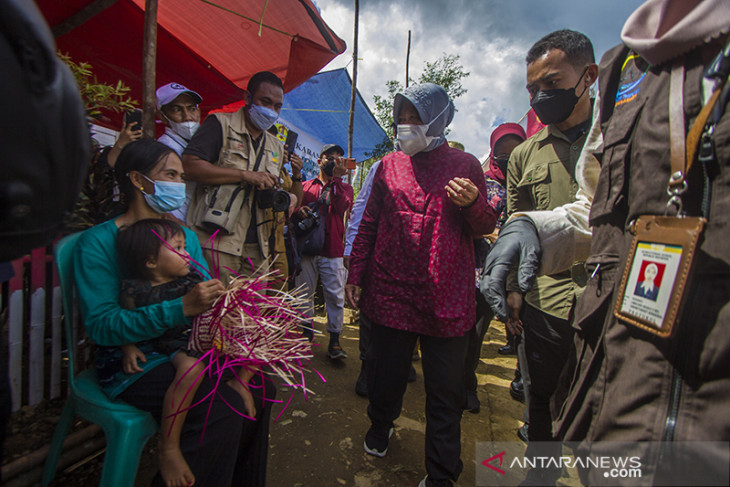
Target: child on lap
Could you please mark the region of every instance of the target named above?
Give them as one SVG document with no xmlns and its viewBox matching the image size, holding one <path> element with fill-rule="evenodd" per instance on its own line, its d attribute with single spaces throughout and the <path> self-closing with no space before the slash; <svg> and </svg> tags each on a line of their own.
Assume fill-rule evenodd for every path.
<svg viewBox="0 0 730 487">
<path fill-rule="evenodd" d="M 169 220 L 157 219 L 145 219 L 120 229 L 117 239 L 117 247 L 123 268 L 127 269 L 131 278 L 122 281 L 120 304 L 129 310 L 178 298 L 184 295 L 204 279 L 196 270 L 190 268 L 189 257 L 185 249 L 185 234 L 179 225 Z M 145 362 L 149 353 L 169 355 L 176 370 L 176 377 L 165 394 L 162 412 L 159 459 L 161 477 L 167 487 L 185 487 L 194 484 L 195 479 L 180 449 L 180 437 L 187 410 L 190 405 L 199 384 L 198 378 L 205 366 L 197 361 L 200 355 L 187 349 L 190 325 L 168 330 L 157 339 L 122 346 L 122 368 L 125 373 L 132 374 L 142 371 L 138 361 Z M 236 377 L 228 381 L 228 385 L 236 390 L 243 398 L 247 415 L 254 419 L 256 412 L 253 398 L 247 386 L 255 371 L 242 367 Z"/>
</svg>

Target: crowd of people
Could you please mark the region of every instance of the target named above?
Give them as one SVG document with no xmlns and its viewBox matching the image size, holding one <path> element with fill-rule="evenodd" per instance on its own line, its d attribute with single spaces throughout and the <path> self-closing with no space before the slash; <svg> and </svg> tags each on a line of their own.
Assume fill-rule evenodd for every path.
<svg viewBox="0 0 730 487">
<path fill-rule="evenodd" d="M 727 479 L 730 397 L 729 254 L 722 237 L 727 228 L 730 149 L 730 116 L 725 112 L 730 96 L 730 7 L 721 0 L 649 0 L 634 12 L 623 27 L 620 44 L 596 63 L 591 41 L 581 32 L 565 29 L 546 34 L 525 53 L 527 100 L 544 126 L 529 138 L 520 124 L 507 122 L 494 128 L 485 165 L 467 151 L 447 143 L 446 133 L 457 111 L 445 89 L 433 83 L 414 84 L 394 96 L 394 150 L 373 165 L 355 200 L 343 148 L 330 140 L 319 150 L 319 175 L 303 182 L 301 158 L 272 132 L 285 96 L 281 80 L 271 72 L 254 73 L 248 83 L 243 107 L 232 113 L 211 113 L 201 122 L 201 94 L 175 82 L 157 89 L 157 109 L 166 131 L 157 141 L 143 139 L 140 127 L 125 123 L 115 144 L 105 149 L 100 160 L 113 171 L 120 196 L 118 215 L 84 232 L 75 248 L 74 279 L 87 335 L 97 344 L 96 365 L 103 392 L 151 413 L 161 425 L 159 486 L 265 485 L 270 413 L 276 388 L 265 376 L 247 368 L 223 377 L 226 387 L 218 387 L 204 374 L 185 397 L 176 388 L 199 357 L 185 343 L 192 319 L 210 308 L 233 278 L 253 276 L 271 268 L 274 288 L 303 292 L 301 335 L 313 342 L 314 294 L 320 282 L 326 310 L 327 356 L 336 361 L 348 359 L 341 343 L 345 303 L 359 311 L 361 373 L 354 389 L 368 400 L 369 429 L 362 432 L 364 452 L 379 458 L 386 457 L 408 382 L 413 379 L 412 359 L 419 346 L 426 394 L 425 476 L 418 487 L 453 486 L 462 471 L 460 423 L 463 411 L 480 412 L 476 371 L 486 330 L 494 318 L 506 323 L 507 343 L 499 352 L 519 356 L 511 393 L 525 402 L 524 426 L 515 433 L 527 443 L 526 457 L 560 457 L 562 442 L 574 442 L 576 452 L 595 452 L 601 442 L 624 442 L 643 459 L 643 479 L 653 485 L 674 481 L 687 457 L 709 475 Z M 554 485 L 562 473 L 559 466 L 531 468 L 520 485 Z M 723 445 L 675 451 L 666 442 L 683 445 L 700 440 Z M 595 469 L 578 469 L 584 484 L 603 481 Z"/>
</svg>

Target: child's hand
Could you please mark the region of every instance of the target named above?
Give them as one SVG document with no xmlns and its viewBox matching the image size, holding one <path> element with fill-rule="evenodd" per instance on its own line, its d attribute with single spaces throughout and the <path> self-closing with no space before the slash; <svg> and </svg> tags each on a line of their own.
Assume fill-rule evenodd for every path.
<svg viewBox="0 0 730 487">
<path fill-rule="evenodd" d="M 182 298 L 183 311 L 185 315 L 189 317 L 198 315 L 208 310 L 219 296 L 224 293 L 225 289 L 224 285 L 218 279 L 213 279 L 199 283 Z"/>
<path fill-rule="evenodd" d="M 142 362 L 146 362 L 146 357 L 136 345 L 132 344 L 122 345 L 121 349 L 123 354 L 122 361 L 123 371 L 128 374 L 143 372 L 143 369 L 138 364 L 138 359 Z"/>
<path fill-rule="evenodd" d="M 521 311 L 523 304 L 523 295 L 519 292 L 512 291 L 508 292 L 507 301 L 510 311 L 510 315 L 508 318 L 506 325 L 510 333 L 516 335 L 521 335 L 523 331 L 523 324 L 520 318 Z"/>
</svg>

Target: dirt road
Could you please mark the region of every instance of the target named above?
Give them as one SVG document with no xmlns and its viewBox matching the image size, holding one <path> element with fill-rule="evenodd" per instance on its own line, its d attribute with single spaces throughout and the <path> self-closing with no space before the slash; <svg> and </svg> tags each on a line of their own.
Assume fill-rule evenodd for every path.
<svg viewBox="0 0 730 487">
<path fill-rule="evenodd" d="M 306 403 L 301 394 L 297 394 L 278 422 L 272 424 L 268 479 L 268 485 L 275 487 L 286 486 L 416 486 L 425 475 L 424 457 L 425 395 L 420 362 L 414 362 L 418 375 L 417 381 L 408 385 L 401 416 L 396 422 L 396 429 L 386 457 L 381 459 L 365 454 L 362 445 L 369 423 L 366 413 L 368 400 L 355 395 L 354 387 L 360 366 L 357 349 L 357 327 L 349 324 L 348 312 L 342 344 L 350 357 L 340 362 L 333 362 L 326 357 L 327 337 L 321 336 L 315 341 L 324 344 L 315 348 L 314 367 L 324 375 L 328 382 L 322 383 L 311 373 L 308 384 L 317 392 Z M 501 323 L 493 322 L 485 338 L 481 362 L 477 370 L 481 410 L 479 414 L 464 413 L 462 421 L 462 457 L 464 469 L 457 486 L 475 486 L 475 443 L 482 441 L 519 441 L 515 434 L 522 417 L 522 405 L 509 397 L 508 386 L 513 376 L 516 360 L 514 356 L 504 357 L 496 353 L 504 343 L 504 329 Z M 275 407 L 274 416 L 279 413 L 281 407 Z M 325 327 L 321 323 L 316 326 L 321 330 Z"/>
</svg>

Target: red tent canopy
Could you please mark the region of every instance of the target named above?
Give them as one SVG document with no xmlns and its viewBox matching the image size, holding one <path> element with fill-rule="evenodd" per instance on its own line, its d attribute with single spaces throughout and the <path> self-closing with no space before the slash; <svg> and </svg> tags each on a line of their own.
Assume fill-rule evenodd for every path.
<svg viewBox="0 0 730 487">
<path fill-rule="evenodd" d="M 240 99 L 250 76 L 261 70 L 272 71 L 283 80 L 285 91 L 289 91 L 308 79 L 346 48 L 346 44 L 325 24 L 311 0 L 158 0 L 158 35 L 156 85 L 160 86 L 173 81 L 181 83 L 201 94 L 204 100 L 201 108 L 205 111 Z M 38 5 L 54 32 L 59 50 L 70 55 L 75 62 L 90 62 L 99 81 L 113 84 L 120 80 L 131 87 L 131 97 L 142 101 L 142 64 L 144 17 L 144 0 L 37 0 Z"/>
</svg>

